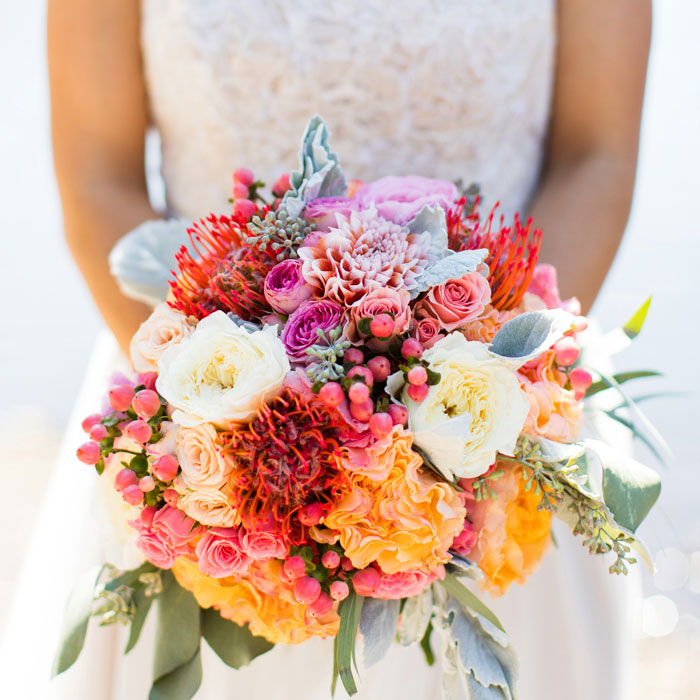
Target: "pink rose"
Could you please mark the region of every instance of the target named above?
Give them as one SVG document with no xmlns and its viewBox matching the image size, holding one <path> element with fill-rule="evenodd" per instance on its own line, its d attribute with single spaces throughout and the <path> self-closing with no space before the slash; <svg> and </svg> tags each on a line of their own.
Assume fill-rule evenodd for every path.
<svg viewBox="0 0 700 700">
<path fill-rule="evenodd" d="M 252 560 L 243 550 L 240 543 L 239 532 L 237 528 L 211 528 L 198 543 L 195 550 L 197 555 L 199 568 L 204 574 L 217 578 L 246 573 Z"/>
<path fill-rule="evenodd" d="M 561 308 L 570 313 L 576 316 L 581 314 L 581 308 L 580 303 L 576 297 L 562 301 L 559 295 L 557 273 L 555 266 L 543 263 L 536 265 L 531 282 L 528 288 L 528 292 L 534 294 L 543 301 L 548 309 Z"/>
<path fill-rule="evenodd" d="M 318 231 L 323 232 L 327 231 L 332 227 L 336 227 L 336 215 L 340 215 L 345 218 L 348 218 L 352 212 L 358 209 L 357 202 L 353 199 L 349 199 L 345 197 L 326 197 L 314 200 L 306 205 L 304 212 L 304 217 L 307 221 L 315 223 Z"/>
<path fill-rule="evenodd" d="M 459 192 L 454 184 L 446 181 L 415 176 L 396 177 L 388 176 L 359 188 L 353 199 L 360 209 L 367 209 L 373 202 L 380 216 L 393 222 L 402 225 L 410 221 L 426 206 L 440 205 L 446 212 L 452 209 L 459 198 Z"/>
<path fill-rule="evenodd" d="M 414 323 L 411 332 L 411 336 L 420 342 L 425 349 L 432 347 L 437 341 L 445 335 L 439 322 L 435 319 L 429 316 L 425 316 L 422 318 L 414 318 Z M 418 316 L 420 313 L 420 309 L 416 309 Z"/>
<path fill-rule="evenodd" d="M 429 289 L 424 298 L 420 301 L 418 306 L 428 315 L 438 320 L 443 329 L 450 332 L 464 325 L 480 316 L 491 299 L 491 290 L 486 278 L 478 272 L 472 272 L 458 279 L 452 279 Z"/>
<path fill-rule="evenodd" d="M 319 330 L 326 334 L 342 324 L 344 314 L 342 305 L 326 300 L 307 300 L 289 317 L 281 336 L 281 340 L 291 361 L 306 364 L 313 360 L 305 351 L 312 346 L 318 344 L 325 344 L 318 334 Z"/>
<path fill-rule="evenodd" d="M 372 586 L 365 587 L 362 580 L 357 581 L 353 578 L 353 585 L 356 591 L 361 595 L 384 599 L 399 599 L 416 595 L 438 579 L 445 579 L 445 567 L 441 565 L 429 574 L 416 570 L 401 571 L 393 574 L 386 574 L 377 567 L 374 569 L 380 573 L 379 583 L 376 587 Z"/>
<path fill-rule="evenodd" d="M 298 259 L 287 259 L 274 266 L 267 275 L 264 284 L 264 296 L 272 308 L 279 313 L 286 315 L 290 314 L 298 308 L 300 304 L 310 298 L 313 292 L 313 287 L 306 282 L 301 274 L 302 261 Z"/>
<path fill-rule="evenodd" d="M 251 558 L 256 560 L 283 559 L 287 557 L 288 551 L 288 547 L 282 536 L 271 527 L 267 528 L 246 530 L 242 527 L 239 533 L 241 549 Z"/>
<path fill-rule="evenodd" d="M 372 319 L 379 314 L 386 313 L 393 317 L 395 325 L 395 334 L 401 334 L 408 329 L 411 318 L 411 312 L 409 307 L 410 295 L 406 289 L 397 290 L 390 288 L 379 288 L 370 292 L 352 305 L 349 314 L 349 321 L 345 330 L 348 340 L 356 345 L 363 343 L 363 337 L 357 326 L 360 320 L 366 318 Z"/>
<path fill-rule="evenodd" d="M 450 549 L 464 557 L 468 557 L 478 541 L 478 535 L 472 523 L 467 519 L 465 519 L 463 530 L 456 536 Z"/>
</svg>

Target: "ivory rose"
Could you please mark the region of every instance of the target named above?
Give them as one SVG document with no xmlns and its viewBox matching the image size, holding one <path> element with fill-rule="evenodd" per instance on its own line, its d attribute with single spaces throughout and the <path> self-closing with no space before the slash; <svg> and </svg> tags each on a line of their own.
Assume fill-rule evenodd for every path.
<svg viewBox="0 0 700 700">
<path fill-rule="evenodd" d="M 237 520 L 237 513 L 230 505 L 223 491 L 207 487 L 194 490 L 188 490 L 184 492 L 179 500 L 179 507 L 191 517 L 204 525 L 216 527 L 231 527 L 235 525 Z"/>
<path fill-rule="evenodd" d="M 223 457 L 216 445 L 217 431 L 210 423 L 205 423 L 191 428 L 181 427 L 177 430 L 176 441 L 176 453 L 182 472 L 182 477 L 186 485 L 193 489 L 204 487 L 218 488 L 224 485 L 227 477 L 232 468 Z"/>
<path fill-rule="evenodd" d="M 180 425 L 189 427 L 208 422 L 223 428 L 242 423 L 253 417 L 263 402 L 277 395 L 290 368 L 284 346 L 278 338 L 276 329 L 269 326 L 260 331 L 250 331 L 238 325 L 222 311 L 217 311 L 199 322 L 192 334 L 180 343 L 165 350 L 158 363 L 159 375 L 156 384 L 158 391 L 174 408 L 172 420 Z"/>
<path fill-rule="evenodd" d="M 194 327 L 182 313 L 173 309 L 165 302 L 156 307 L 147 320 L 143 322 L 132 339 L 130 346 L 130 354 L 132 363 L 136 371 L 141 372 L 157 371 L 159 360 L 165 350 L 179 343 L 192 332 Z"/>
</svg>

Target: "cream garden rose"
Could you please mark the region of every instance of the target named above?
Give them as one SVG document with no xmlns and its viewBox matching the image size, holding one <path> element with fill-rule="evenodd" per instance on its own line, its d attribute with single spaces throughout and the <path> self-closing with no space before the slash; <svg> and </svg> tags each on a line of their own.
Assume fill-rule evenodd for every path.
<svg viewBox="0 0 700 700">
<path fill-rule="evenodd" d="M 139 327 L 130 344 L 130 356 L 135 370 L 139 372 L 157 371 L 158 361 L 165 350 L 179 343 L 192 332 L 194 326 L 185 315 L 173 309 L 165 302 L 156 307 L 147 320 Z"/>
<path fill-rule="evenodd" d="M 268 326 L 259 331 L 249 331 L 235 323 L 223 311 L 217 311 L 199 322 L 193 333 L 177 345 L 169 348 L 162 354 L 158 363 L 159 374 L 156 385 L 158 391 L 174 409 L 172 420 L 182 426 L 191 427 L 204 423 L 210 423 L 222 428 L 246 422 L 254 416 L 261 403 L 277 395 L 290 368 L 284 346 L 277 336 L 277 329 Z"/>
<path fill-rule="evenodd" d="M 182 477 L 187 486 L 194 489 L 201 487 L 221 488 L 226 482 L 226 478 L 232 469 L 218 449 L 215 443 L 217 432 L 213 425 L 205 423 L 194 427 L 180 427 L 175 438 L 175 450 L 182 472 Z"/>
<path fill-rule="evenodd" d="M 440 382 L 430 388 L 427 398 L 419 404 L 409 398 L 405 388 L 402 398 L 409 411 L 409 425 L 414 434 L 414 442 L 446 476 L 458 478 L 474 478 L 486 472 L 495 459 L 497 451 L 510 455 L 528 414 L 529 402 L 518 381 L 513 367 L 490 353 L 485 344 L 467 341 L 461 333 L 451 333 L 422 354 L 432 370 L 440 373 Z"/>
<path fill-rule="evenodd" d="M 236 513 L 229 503 L 224 492 L 218 489 L 206 487 L 193 490 L 184 490 L 178 502 L 178 507 L 193 519 L 204 525 L 215 527 L 233 527 L 236 523 L 237 518 Z"/>
</svg>

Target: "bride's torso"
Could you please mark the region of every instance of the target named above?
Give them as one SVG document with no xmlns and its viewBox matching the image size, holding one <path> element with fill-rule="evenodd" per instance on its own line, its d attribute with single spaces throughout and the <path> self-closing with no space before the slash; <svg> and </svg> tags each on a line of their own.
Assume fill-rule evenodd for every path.
<svg viewBox="0 0 700 700">
<path fill-rule="evenodd" d="M 386 174 L 414 174 L 479 182 L 488 201 L 499 199 L 511 209 L 524 207 L 537 181 L 547 127 L 553 67 L 555 0 L 294 0 L 143 0 L 143 40 L 144 64 L 153 118 L 161 134 L 164 176 L 170 209 L 189 218 L 227 210 L 233 168 L 247 166 L 268 183 L 296 165 L 300 134 L 311 115 L 319 113 L 330 127 L 332 142 L 348 177 L 368 180 Z"/>
</svg>

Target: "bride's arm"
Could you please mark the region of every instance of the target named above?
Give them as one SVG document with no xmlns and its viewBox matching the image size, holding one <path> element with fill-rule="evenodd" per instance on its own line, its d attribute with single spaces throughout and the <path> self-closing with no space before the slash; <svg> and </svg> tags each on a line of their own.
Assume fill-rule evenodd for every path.
<svg viewBox="0 0 700 700">
<path fill-rule="evenodd" d="M 627 222 L 635 178 L 640 118 L 644 88 L 651 27 L 651 0 L 559 0 L 559 43 L 548 156 L 543 179 L 531 210 L 536 225 L 545 231 L 540 260 L 557 265 L 562 295 L 577 295 L 586 309 L 592 304 L 616 252 Z"/>
<path fill-rule="evenodd" d="M 105 320 L 124 349 L 148 310 L 144 305 L 127 299 L 119 291 L 108 270 L 108 253 L 119 237 L 144 220 L 155 217 L 148 200 L 144 170 L 144 137 L 149 118 L 142 74 L 139 35 L 139 0 L 48 0 L 48 46 L 55 169 L 62 202 L 66 239 L 73 255 Z"/>
</svg>

